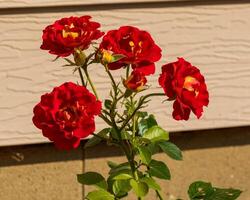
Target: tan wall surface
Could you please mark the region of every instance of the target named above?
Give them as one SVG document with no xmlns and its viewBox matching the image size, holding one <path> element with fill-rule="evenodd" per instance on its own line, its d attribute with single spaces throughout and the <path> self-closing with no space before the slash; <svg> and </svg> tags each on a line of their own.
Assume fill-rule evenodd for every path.
<svg viewBox="0 0 250 200">
<path fill-rule="evenodd" d="M 0 15 L 0 131 L 0 145 L 27 144 L 47 141 L 33 125 L 31 121 L 33 106 L 39 101 L 40 95 L 65 81 L 76 80 L 75 76 L 71 75 L 73 69 L 67 69 L 60 67 L 61 61 L 53 63 L 49 62 L 55 57 L 39 49 L 41 42 L 41 30 L 47 25 L 57 19 L 65 16 L 90 14 L 98 21 L 102 23 L 104 30 L 115 28 L 125 24 L 135 25 L 151 32 L 156 41 L 163 49 L 163 59 L 158 65 L 157 73 L 159 73 L 161 64 L 175 60 L 177 56 L 183 56 L 201 69 L 206 78 L 210 94 L 210 102 L 209 109 L 206 109 L 203 119 L 195 120 L 193 116 L 189 122 L 176 122 L 171 118 L 172 104 L 162 104 L 163 98 L 155 99 L 149 110 L 157 114 L 160 124 L 171 131 L 182 130 L 189 130 L 250 125 L 250 103 L 249 99 L 250 83 L 249 79 L 250 73 L 250 27 L 250 3 L 238 4 L 216 4 L 200 5 L 196 3 L 174 6 L 167 3 L 158 3 L 147 6 L 141 4 L 134 6 L 113 7 L 108 5 L 100 8 L 84 9 L 84 7 L 76 8 L 72 11 L 38 9 L 34 13 L 28 9 L 21 14 L 7 13 Z M 103 70 L 94 65 L 91 71 L 101 96 L 105 95 L 110 87 L 107 77 L 103 74 Z M 149 84 L 153 84 L 153 91 L 161 91 L 157 86 L 157 75 L 149 79 Z M 103 123 L 99 121 L 97 127 L 102 127 Z M 117 74 L 117 78 L 121 77 Z"/>
<path fill-rule="evenodd" d="M 17 0 L 19 1 L 14 0 L 10 0 L 8 1 L 4 0 L 0 0 L 0 8 L 25 8 L 34 7 L 55 6 L 68 6 L 77 5 L 91 5 L 110 4 L 115 4 L 136 3 L 140 3 L 151 2 L 149 3 L 158 2 L 173 2 L 190 1 L 188 0 L 83 0 L 85 1 L 77 0 L 34 0 Z M 198 1 L 202 1 L 200 0 L 195 0 Z M 209 1 L 211 0 L 207 0 Z"/>
</svg>

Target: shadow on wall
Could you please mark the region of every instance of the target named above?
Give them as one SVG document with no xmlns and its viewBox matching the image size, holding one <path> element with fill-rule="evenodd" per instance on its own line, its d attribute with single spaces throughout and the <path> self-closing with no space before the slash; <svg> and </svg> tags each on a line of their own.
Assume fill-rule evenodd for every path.
<svg viewBox="0 0 250 200">
<path fill-rule="evenodd" d="M 250 125 L 245 127 L 225 128 L 221 129 L 199 130 L 195 131 L 175 132 L 170 133 L 170 140 L 178 146 L 183 150 L 201 149 L 208 148 L 216 148 L 230 146 L 235 146 L 246 145 L 250 144 Z M 87 141 L 83 141 L 78 149 L 70 151 L 61 151 L 56 149 L 52 143 L 46 144 L 26 145 L 20 146 L 4 147 L 0 147 L 0 167 L 4 167 L 31 164 L 53 162 L 63 162 L 75 160 L 82 160 L 84 156 L 83 144 Z M 113 147 L 109 147 L 104 144 L 106 143 L 102 143 L 93 148 L 89 149 L 87 155 L 85 155 L 85 158 L 92 159 L 100 157 L 117 156 L 122 155 L 118 149 L 118 151 Z"/>
</svg>

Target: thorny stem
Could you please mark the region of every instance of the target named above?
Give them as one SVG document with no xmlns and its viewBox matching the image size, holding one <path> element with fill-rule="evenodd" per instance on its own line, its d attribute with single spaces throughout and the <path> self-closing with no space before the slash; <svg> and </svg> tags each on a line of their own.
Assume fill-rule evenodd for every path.
<svg viewBox="0 0 250 200">
<path fill-rule="evenodd" d="M 121 127 L 120 130 L 121 131 L 126 127 L 129 122 L 134 116 L 136 113 L 141 107 L 146 99 L 152 96 L 165 96 L 165 94 L 163 93 L 151 93 L 153 94 L 149 94 L 141 98 L 141 99 L 138 105 L 133 112 L 125 121 Z"/>
</svg>

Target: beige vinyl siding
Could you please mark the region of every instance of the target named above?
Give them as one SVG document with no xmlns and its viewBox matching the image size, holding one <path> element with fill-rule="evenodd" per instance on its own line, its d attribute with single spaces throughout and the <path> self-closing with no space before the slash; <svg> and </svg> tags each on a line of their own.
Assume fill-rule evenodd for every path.
<svg viewBox="0 0 250 200">
<path fill-rule="evenodd" d="M 35 7 L 54 6 L 68 6 L 87 5 L 105 5 L 115 4 L 140 3 L 145 3 L 164 2 L 182 2 L 191 1 L 189 0 L 9 0 L 11 1 L 4 0 L 0 0 L 0 8 L 24 8 Z M 194 0 L 197 1 L 202 1 L 200 0 Z"/>
<path fill-rule="evenodd" d="M 19 144 L 28 144 L 48 141 L 42 137 L 40 131 L 34 127 L 31 121 L 33 106 L 39 101 L 41 94 L 51 91 L 53 87 L 70 80 L 74 81 L 78 78 L 72 74 L 72 69 L 59 67 L 64 63 L 60 61 L 52 63 L 53 56 L 39 49 L 41 42 L 41 34 L 44 27 L 59 18 L 74 15 L 92 15 L 95 20 L 101 22 L 105 31 L 110 29 L 117 28 L 122 25 L 133 25 L 149 31 L 163 50 L 163 58 L 157 65 L 157 73 L 148 80 L 153 87 L 152 91 L 159 92 L 157 81 L 161 65 L 167 62 L 174 61 L 178 56 L 182 56 L 200 68 L 206 79 L 210 93 L 210 104 L 201 120 L 196 120 L 192 114 L 189 122 L 176 122 L 171 117 L 172 103 L 161 103 L 164 98 L 157 98 L 152 101 L 148 111 L 155 113 L 160 125 L 171 131 L 206 129 L 250 125 L 250 119 L 250 14 L 250 4 L 216 4 L 202 5 L 198 3 L 182 6 L 169 6 L 165 3 L 157 3 L 157 6 L 147 7 L 134 7 L 115 9 L 107 5 L 102 8 L 81 11 L 77 9 L 73 12 L 54 12 L 47 13 L 45 8 L 41 14 L 37 8 L 37 13 L 29 12 L 20 14 L 10 13 L 0 14 L 0 139 L 0 146 Z M 108 79 L 103 70 L 100 66 L 92 66 L 89 73 L 94 77 L 100 96 L 106 95 L 109 88 Z M 32 1 L 25 1 L 11 1 L 7 6 L 7 1 L 0 1 L 0 7 L 17 6 L 30 6 Z M 72 1 L 57 1 L 33 1 L 37 3 L 53 2 L 68 3 Z M 97 127 L 103 127 L 103 123 L 99 119 Z M 115 72 L 116 78 L 120 78 L 120 74 Z M 93 0 L 88 2 L 98 2 Z"/>
</svg>

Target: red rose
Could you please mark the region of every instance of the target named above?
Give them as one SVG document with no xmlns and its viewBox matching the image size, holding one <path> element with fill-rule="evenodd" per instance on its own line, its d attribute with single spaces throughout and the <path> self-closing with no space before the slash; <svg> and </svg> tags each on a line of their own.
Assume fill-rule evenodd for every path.
<svg viewBox="0 0 250 200">
<path fill-rule="evenodd" d="M 124 86 L 130 90 L 138 92 L 144 89 L 145 87 L 145 83 L 146 85 L 147 81 L 143 73 L 137 71 L 133 71 L 131 75 L 130 75 L 126 81 L 125 79 L 123 83 L 124 85 Z"/>
<path fill-rule="evenodd" d="M 203 110 L 203 106 L 207 106 L 209 102 L 209 96 L 203 75 L 200 72 L 195 66 L 193 66 L 182 58 L 178 58 L 178 61 L 171 63 L 162 66 L 162 73 L 159 78 L 159 82 L 160 86 L 164 89 L 165 94 L 169 97 L 170 100 L 175 100 L 173 107 L 174 108 L 173 115 L 174 119 L 179 120 L 188 120 L 191 111 L 199 118 L 201 117 Z"/>
<path fill-rule="evenodd" d="M 104 49 L 110 51 L 111 51 L 115 54 L 121 54 L 125 56 L 125 57 L 118 61 L 108 65 L 109 69 L 113 70 L 118 69 L 124 67 L 129 64 L 131 64 L 133 69 L 135 69 L 147 75 L 154 74 L 155 70 L 155 62 L 161 58 L 161 49 L 157 46 L 148 32 L 140 30 L 138 28 L 130 26 L 123 26 L 116 30 L 111 30 L 104 36 L 102 41 L 100 45 L 100 50 Z"/>
<path fill-rule="evenodd" d="M 80 17 L 75 17 L 63 18 L 54 22 L 54 24 L 47 26 L 43 31 L 43 37 L 42 35 L 43 42 L 40 48 L 44 50 L 49 50 L 49 53 L 54 54 L 58 56 L 64 57 L 68 56 L 73 53 L 75 48 L 78 48 L 82 50 L 87 49 L 92 41 L 100 38 L 104 33 L 99 30 L 100 24 L 96 22 L 90 21 L 91 16 L 84 16 Z"/>
<path fill-rule="evenodd" d="M 91 93 L 84 87 L 75 84 L 70 82 L 67 82 L 58 87 L 55 87 L 51 93 L 48 93 L 41 96 L 41 101 L 35 106 L 33 111 L 34 113 L 33 122 L 36 127 L 42 130 L 43 135 L 53 141 L 58 148 L 67 150 L 78 147 L 81 138 L 85 138 L 91 134 L 95 131 L 95 127 L 94 116 L 99 114 L 101 110 L 101 102 L 96 100 L 95 96 Z"/>
</svg>

